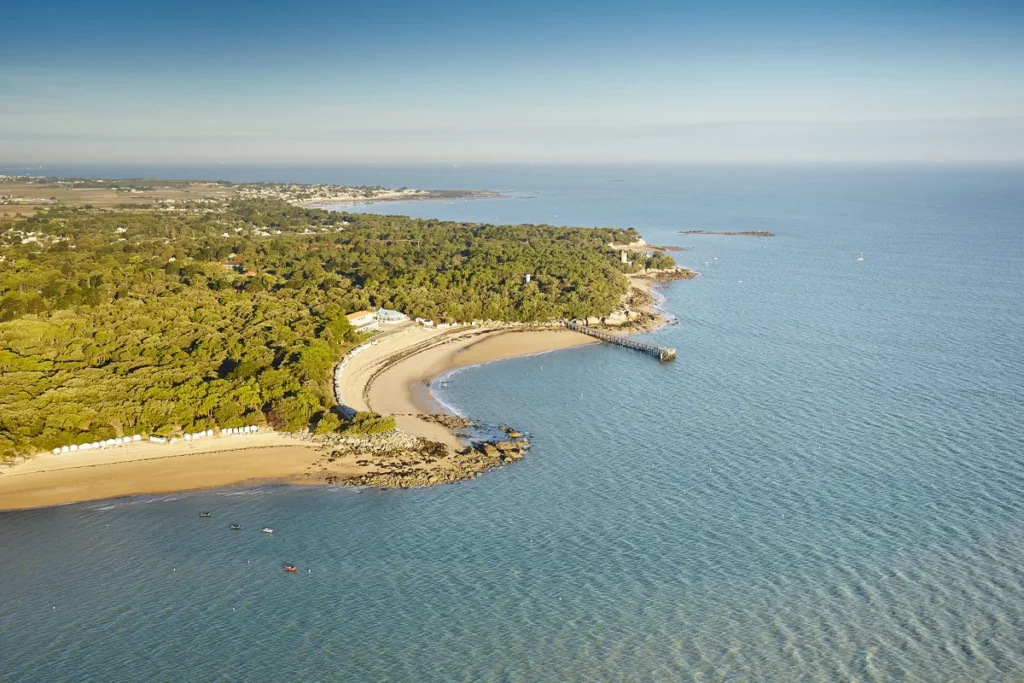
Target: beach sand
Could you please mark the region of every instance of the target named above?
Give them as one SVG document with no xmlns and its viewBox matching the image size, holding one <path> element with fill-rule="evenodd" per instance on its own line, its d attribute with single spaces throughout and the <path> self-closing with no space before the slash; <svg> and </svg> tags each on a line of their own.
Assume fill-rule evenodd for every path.
<svg viewBox="0 0 1024 683">
<path fill-rule="evenodd" d="M 96 452 L 39 455 L 10 467 L 0 468 L 0 510 L 11 510 L 143 494 L 158 494 L 250 483 L 286 482 L 299 480 L 318 458 L 320 451 L 303 441 L 274 433 L 261 433 L 244 437 L 214 438 L 194 444 L 182 442 L 171 444 L 142 443 Z"/>
</svg>

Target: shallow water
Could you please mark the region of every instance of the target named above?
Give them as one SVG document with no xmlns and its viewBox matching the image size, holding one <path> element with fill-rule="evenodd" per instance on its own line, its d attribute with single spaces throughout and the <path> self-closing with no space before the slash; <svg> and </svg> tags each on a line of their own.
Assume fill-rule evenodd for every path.
<svg viewBox="0 0 1024 683">
<path fill-rule="evenodd" d="M 508 423 L 528 433 L 534 446 L 526 460 L 471 482 L 414 492 L 282 487 L 84 504 L 0 515 L 0 680 L 464 680 L 807 680 L 1006 681 L 1024 678 L 1024 280 L 1024 171 L 1006 168 L 779 169 L 522 168 L 384 169 L 397 184 L 510 189 L 508 199 L 456 203 L 418 202 L 369 210 L 468 220 L 635 226 L 653 243 L 686 245 L 675 257 L 703 277 L 667 286 L 665 307 L 681 321 L 646 337 L 679 350 L 676 363 L 663 364 L 621 348 L 595 346 L 494 363 L 456 373 L 438 398 L 489 424 Z M 680 229 L 772 230 L 774 239 L 678 235 Z M 318 179 L 355 182 L 351 169 L 320 169 Z M 299 565 L 297 576 L 279 571 L 285 561 Z"/>
</svg>

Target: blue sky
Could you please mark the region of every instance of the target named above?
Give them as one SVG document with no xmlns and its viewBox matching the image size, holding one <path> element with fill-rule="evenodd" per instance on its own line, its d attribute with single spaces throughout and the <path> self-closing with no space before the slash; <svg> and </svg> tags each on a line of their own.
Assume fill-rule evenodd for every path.
<svg viewBox="0 0 1024 683">
<path fill-rule="evenodd" d="M 344 3 L 182 2 L 161 4 L 54 0 L 4 8 L 5 37 L 0 43 L 0 161 L 374 161 L 741 162 L 1024 161 L 1024 2 L 558 2 L 433 2 Z"/>
</svg>

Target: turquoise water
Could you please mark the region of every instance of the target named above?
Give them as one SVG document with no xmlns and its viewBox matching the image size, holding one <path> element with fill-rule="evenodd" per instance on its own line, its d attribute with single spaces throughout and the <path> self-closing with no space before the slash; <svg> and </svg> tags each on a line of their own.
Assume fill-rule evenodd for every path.
<svg viewBox="0 0 1024 683">
<path fill-rule="evenodd" d="M 665 287 L 666 308 L 681 321 L 647 337 L 680 350 L 677 362 L 663 365 L 627 350 L 598 346 L 494 363 L 456 373 L 440 398 L 488 424 L 509 423 L 528 432 L 535 447 L 524 461 L 474 481 L 421 491 L 270 488 L 103 502 L 0 515 L 0 680 L 387 680 L 1010 681 L 1024 679 L 1024 203 L 1024 170 L 1008 168 L 779 169 L 389 169 L 395 184 L 487 187 L 512 191 L 507 199 L 448 204 L 424 202 L 369 210 L 470 220 L 635 226 L 652 242 L 691 247 L 673 255 L 703 277 Z M 774 239 L 678 235 L 680 229 L 772 230 Z M 281 573 L 284 561 L 299 565 L 299 575 Z M 336 168 L 337 182 L 358 182 Z"/>
</svg>

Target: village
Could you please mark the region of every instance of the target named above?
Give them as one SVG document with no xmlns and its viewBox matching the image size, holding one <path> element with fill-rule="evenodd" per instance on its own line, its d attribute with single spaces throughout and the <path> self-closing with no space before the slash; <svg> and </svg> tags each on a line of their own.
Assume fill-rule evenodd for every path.
<svg viewBox="0 0 1024 683">
<path fill-rule="evenodd" d="M 365 203 L 435 199 L 463 199 L 495 197 L 496 193 L 480 190 L 430 190 L 376 186 L 353 186 L 319 183 L 304 184 L 296 183 L 242 182 L 182 180 L 66 178 L 37 175 L 0 174 L 0 220 L 32 215 L 42 209 L 61 206 L 80 206 L 86 208 L 144 209 L 180 213 L 205 213 L 220 209 L 233 200 L 266 200 L 281 201 L 297 206 L 324 207 Z"/>
</svg>

